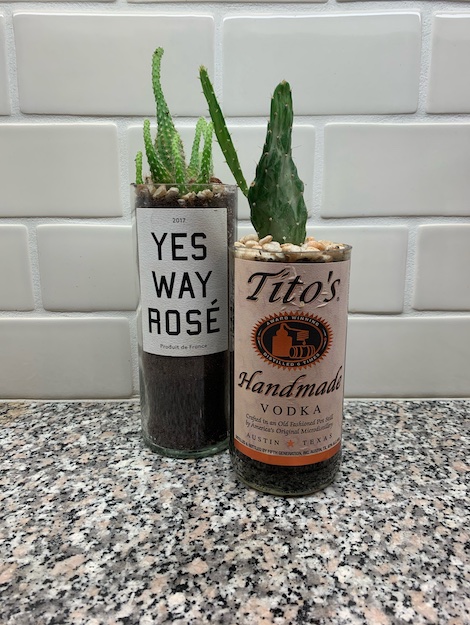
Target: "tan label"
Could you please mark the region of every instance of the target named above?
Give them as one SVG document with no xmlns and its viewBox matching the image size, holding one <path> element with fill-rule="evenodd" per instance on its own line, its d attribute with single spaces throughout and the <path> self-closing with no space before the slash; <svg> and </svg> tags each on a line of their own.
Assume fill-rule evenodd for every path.
<svg viewBox="0 0 470 625">
<path fill-rule="evenodd" d="M 341 446 L 343 390 L 350 261 L 330 263 L 286 263 L 251 261 L 235 258 L 234 413 L 234 445 L 244 454 L 266 464 L 296 466 L 316 463 L 333 456 Z"/>
</svg>

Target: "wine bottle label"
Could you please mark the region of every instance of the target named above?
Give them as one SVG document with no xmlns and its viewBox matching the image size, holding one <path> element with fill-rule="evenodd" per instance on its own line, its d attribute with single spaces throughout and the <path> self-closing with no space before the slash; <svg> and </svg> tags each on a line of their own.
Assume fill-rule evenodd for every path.
<svg viewBox="0 0 470 625">
<path fill-rule="evenodd" d="M 228 344 L 227 212 L 225 208 L 149 208 L 137 207 L 136 215 L 140 285 L 143 350 L 153 354 L 179 357 L 205 355 L 227 350 Z"/>
<path fill-rule="evenodd" d="M 251 261 L 235 258 L 234 411 L 234 445 L 244 455 L 264 463 L 273 465 L 298 466 L 316 463 L 331 458 L 341 447 L 344 370 L 350 261 L 327 263 L 286 263 Z"/>
</svg>

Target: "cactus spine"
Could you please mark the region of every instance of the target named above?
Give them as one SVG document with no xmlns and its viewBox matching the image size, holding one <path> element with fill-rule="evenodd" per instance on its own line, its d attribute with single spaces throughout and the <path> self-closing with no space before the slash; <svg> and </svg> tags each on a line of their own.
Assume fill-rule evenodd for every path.
<svg viewBox="0 0 470 625">
<path fill-rule="evenodd" d="M 189 166 L 186 163 L 182 140 L 174 125 L 161 85 L 161 63 L 164 52 L 162 48 L 156 48 L 152 58 L 152 84 L 156 107 L 157 134 L 154 141 L 152 141 L 149 119 L 144 121 L 143 134 L 145 150 L 152 180 L 156 184 L 175 184 L 183 196 L 188 190 L 187 185 L 193 183 L 209 185 L 212 175 L 212 137 L 213 129 L 212 124 L 201 118 L 197 121 Z M 136 184 L 142 184 L 142 153 L 138 153 L 136 157 Z M 202 150 L 199 150 L 202 136 L 204 140 Z"/>
<path fill-rule="evenodd" d="M 291 151 L 291 141 L 293 118 L 292 96 L 289 84 L 284 81 L 277 86 L 271 102 L 271 111 L 263 153 L 258 164 L 254 181 L 248 188 L 240 166 L 238 157 L 226 125 L 225 120 L 206 69 L 200 67 L 200 79 L 214 126 L 216 137 L 228 164 L 238 185 L 247 198 L 250 205 L 252 223 L 260 238 L 271 235 L 275 241 L 299 244 L 305 242 L 307 211 L 303 196 L 304 185 L 298 176 L 297 169 L 293 161 Z"/>
</svg>

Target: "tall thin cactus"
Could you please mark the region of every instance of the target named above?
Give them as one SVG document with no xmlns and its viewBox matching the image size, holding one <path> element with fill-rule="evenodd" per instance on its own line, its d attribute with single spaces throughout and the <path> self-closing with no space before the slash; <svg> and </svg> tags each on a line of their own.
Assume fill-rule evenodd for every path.
<svg viewBox="0 0 470 625">
<path fill-rule="evenodd" d="M 252 223 L 260 238 L 271 235 L 275 241 L 299 244 L 305 242 L 307 211 L 303 195 L 304 185 L 298 176 L 297 169 L 292 159 L 291 144 L 293 117 L 292 96 L 289 84 L 284 81 L 277 86 L 271 102 L 271 111 L 263 153 L 257 166 L 255 178 L 249 188 L 242 173 L 238 157 L 220 107 L 206 69 L 200 67 L 200 79 L 214 126 L 216 136 L 226 160 L 239 187 L 247 197 L 250 207 Z"/>
<path fill-rule="evenodd" d="M 143 155 L 141 151 L 139 151 L 136 155 L 135 159 L 136 171 L 136 184 L 143 184 L 143 177 L 142 173 L 143 165 Z"/>
</svg>

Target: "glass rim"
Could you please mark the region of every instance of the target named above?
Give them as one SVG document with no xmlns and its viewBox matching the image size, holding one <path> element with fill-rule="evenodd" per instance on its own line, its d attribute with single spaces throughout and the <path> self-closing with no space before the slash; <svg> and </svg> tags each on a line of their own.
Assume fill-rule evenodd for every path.
<svg viewBox="0 0 470 625">
<path fill-rule="evenodd" d="M 139 184 L 134 182 L 130 183 L 130 186 L 135 188 L 142 187 L 149 187 L 151 186 L 157 188 L 161 186 L 164 186 L 168 188 L 174 188 L 178 189 L 181 183 L 187 188 L 197 187 L 198 188 L 207 188 L 210 186 L 217 186 L 231 189 L 231 188 L 235 189 L 239 188 L 237 184 L 230 183 L 226 183 L 213 181 L 214 182 L 198 183 L 188 183 L 166 182 L 158 182 L 160 183 L 148 182 L 141 183 Z"/>
<path fill-rule="evenodd" d="M 310 256 L 320 254 L 336 254 L 351 251 L 353 248 L 353 245 L 331 242 L 335 245 L 341 246 L 340 247 L 327 250 L 309 249 L 301 249 L 299 250 L 295 249 L 279 251 L 271 251 L 260 248 L 256 248 L 236 245 L 236 241 L 230 246 L 232 251 L 243 250 L 251 250 L 259 252 L 272 256 L 277 256 L 281 257 L 287 254 L 298 255 L 308 255 Z"/>
<path fill-rule="evenodd" d="M 309 249 L 298 250 L 294 249 L 287 249 L 280 251 L 271 251 L 260 248 L 246 247 L 231 245 L 231 255 L 234 261 L 240 262 L 250 261 L 256 263 L 277 263 L 294 264 L 299 263 L 318 264 L 345 262 L 351 260 L 352 250 L 352 246 L 347 244 L 342 244 L 339 248 L 327 250 Z"/>
</svg>

